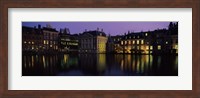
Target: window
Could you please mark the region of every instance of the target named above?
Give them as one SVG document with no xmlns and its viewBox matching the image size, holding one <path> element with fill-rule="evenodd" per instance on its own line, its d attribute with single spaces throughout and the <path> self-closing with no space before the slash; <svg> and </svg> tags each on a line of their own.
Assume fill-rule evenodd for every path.
<svg viewBox="0 0 200 98">
<path fill-rule="evenodd" d="M 144 40 L 141 40 L 141 44 L 144 44 Z"/>
<path fill-rule="evenodd" d="M 137 44 L 139 44 L 139 40 L 137 40 Z"/>
<path fill-rule="evenodd" d="M 149 46 L 146 46 L 146 49 L 149 50 Z"/>
<path fill-rule="evenodd" d="M 167 40 L 166 43 L 167 44 L 168 44 Z"/>
<path fill-rule="evenodd" d="M 123 41 L 121 41 L 121 45 L 123 45 Z"/>
<path fill-rule="evenodd" d="M 153 50 L 153 46 L 150 46 L 150 50 Z"/>
<path fill-rule="evenodd" d="M 159 45 L 157 46 L 158 50 L 161 50 L 161 45 Z"/>
<path fill-rule="evenodd" d="M 128 44 L 131 44 L 131 42 L 130 40 Z"/>
<path fill-rule="evenodd" d="M 133 39 L 132 44 L 135 44 L 135 41 Z"/>
<path fill-rule="evenodd" d="M 148 36 L 148 33 L 145 33 L 145 36 Z"/>
<path fill-rule="evenodd" d="M 127 44 L 127 41 L 125 41 L 125 44 Z"/>
</svg>

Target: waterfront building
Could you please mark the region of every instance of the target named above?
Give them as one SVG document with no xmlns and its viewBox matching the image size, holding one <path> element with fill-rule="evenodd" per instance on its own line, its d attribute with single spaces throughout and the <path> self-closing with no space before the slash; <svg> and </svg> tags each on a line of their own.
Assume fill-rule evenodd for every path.
<svg viewBox="0 0 200 98">
<path fill-rule="evenodd" d="M 114 50 L 118 53 L 124 53 L 141 54 L 164 54 L 162 53 L 171 54 L 177 54 L 178 52 L 178 23 L 170 23 L 168 29 L 159 29 L 152 31 L 148 31 L 142 32 L 144 31 L 138 32 L 128 32 L 126 35 L 126 32 L 120 41 L 120 46 L 117 46 L 122 48 L 122 51 L 120 52 L 116 49 Z"/>
<path fill-rule="evenodd" d="M 58 31 L 55 31 L 57 30 L 53 28 L 49 25 L 46 26 L 48 27 L 43 27 L 42 29 L 40 25 L 38 25 L 38 28 L 34 27 L 33 29 L 33 27 L 29 27 L 23 26 L 22 29 L 22 51 L 26 51 L 39 52 L 56 51 L 58 51 Z"/>
<path fill-rule="evenodd" d="M 40 24 L 38 27 L 38 30 L 36 27 L 32 28 L 34 27 L 29 27 L 23 26 L 22 29 L 22 51 L 38 51 L 42 49 L 43 48 L 39 46 L 43 45 L 43 42 L 41 40 L 43 39 L 43 35 Z"/>
<path fill-rule="evenodd" d="M 59 50 L 62 52 L 78 52 L 78 34 L 71 35 L 69 29 L 67 28 L 63 28 L 65 29 L 60 29 L 59 38 Z"/>
<path fill-rule="evenodd" d="M 79 52 L 82 53 L 106 53 L 106 47 L 107 39 L 106 35 L 103 31 L 103 29 L 100 31 L 98 27 L 97 30 L 89 31 L 86 30 L 86 31 L 79 35 Z"/>
<path fill-rule="evenodd" d="M 43 30 L 43 50 L 46 51 L 58 51 L 58 39 L 59 41 L 58 37 L 59 38 L 58 34 L 59 34 L 57 30 L 54 28 L 53 28 L 49 25 L 45 26 L 47 27 L 43 27 L 42 32 Z"/>
</svg>

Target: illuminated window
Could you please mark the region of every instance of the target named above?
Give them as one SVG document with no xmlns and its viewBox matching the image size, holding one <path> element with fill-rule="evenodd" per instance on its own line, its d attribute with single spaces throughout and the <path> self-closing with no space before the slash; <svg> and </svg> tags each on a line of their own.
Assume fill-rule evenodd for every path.
<svg viewBox="0 0 200 98">
<path fill-rule="evenodd" d="M 46 44 L 49 44 L 49 41 L 47 39 Z"/>
<path fill-rule="evenodd" d="M 141 44 L 144 44 L 144 40 L 141 40 Z"/>
<path fill-rule="evenodd" d="M 143 50 L 143 46 L 141 46 L 142 51 Z"/>
<path fill-rule="evenodd" d="M 175 49 L 178 49 L 178 45 L 175 45 Z"/>
<path fill-rule="evenodd" d="M 153 50 L 153 46 L 150 46 L 150 50 Z"/>
<path fill-rule="evenodd" d="M 32 50 L 34 50 L 34 46 L 32 46 Z"/>
<path fill-rule="evenodd" d="M 167 44 L 168 44 L 167 40 L 166 43 Z"/>
<path fill-rule="evenodd" d="M 139 44 L 139 40 L 137 40 L 137 44 Z"/>
<path fill-rule="evenodd" d="M 30 40 L 29 43 L 30 44 L 31 44 Z"/>
<path fill-rule="evenodd" d="M 121 41 L 121 45 L 123 45 L 123 41 Z"/>
<path fill-rule="evenodd" d="M 145 36 L 148 36 L 148 33 L 145 33 Z"/>
<path fill-rule="evenodd" d="M 135 44 L 135 41 L 133 39 L 132 43 Z"/>
<path fill-rule="evenodd" d="M 52 45 L 49 46 L 52 47 Z"/>
<path fill-rule="evenodd" d="M 45 39 L 44 41 L 43 41 L 45 45 L 46 43 Z"/>
<path fill-rule="evenodd" d="M 128 44 L 131 44 L 131 42 L 130 40 Z"/>
<path fill-rule="evenodd" d="M 34 42 L 31 43 L 34 44 Z"/>
<path fill-rule="evenodd" d="M 127 44 L 127 41 L 125 41 L 125 44 Z"/>
<path fill-rule="evenodd" d="M 146 46 L 146 49 L 149 50 L 149 46 Z"/>
<path fill-rule="evenodd" d="M 23 42 L 26 44 L 26 41 Z"/>
<path fill-rule="evenodd" d="M 157 46 L 158 50 L 161 50 L 161 45 L 159 45 Z"/>
<path fill-rule="evenodd" d="M 137 46 L 138 51 L 139 50 L 139 46 Z"/>
</svg>

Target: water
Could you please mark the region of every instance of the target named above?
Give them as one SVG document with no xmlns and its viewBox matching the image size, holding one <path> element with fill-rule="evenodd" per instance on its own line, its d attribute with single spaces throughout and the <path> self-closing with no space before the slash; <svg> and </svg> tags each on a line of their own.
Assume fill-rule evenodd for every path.
<svg viewBox="0 0 200 98">
<path fill-rule="evenodd" d="M 172 55 L 164 55 L 160 56 L 150 55 L 146 55 L 116 54 L 112 54 L 108 55 L 104 54 L 77 54 L 71 55 L 73 54 L 47 55 L 32 55 L 28 54 L 30 55 L 23 55 L 22 62 L 22 75 L 25 76 L 178 76 L 178 56 Z"/>
</svg>

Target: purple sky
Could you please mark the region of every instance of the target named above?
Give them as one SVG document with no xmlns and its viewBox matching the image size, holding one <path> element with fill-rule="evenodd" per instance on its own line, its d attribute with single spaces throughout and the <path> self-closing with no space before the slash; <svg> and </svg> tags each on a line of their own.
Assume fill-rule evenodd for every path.
<svg viewBox="0 0 200 98">
<path fill-rule="evenodd" d="M 91 30 L 96 30 L 97 28 L 102 29 L 103 27 L 103 31 L 107 34 L 116 35 L 120 35 L 126 33 L 124 32 L 132 31 L 136 32 L 152 30 L 158 29 L 167 28 L 169 24 L 169 22 L 22 22 L 22 25 L 25 26 L 33 27 L 35 26 L 37 27 L 39 23 L 42 27 L 45 27 L 47 23 L 48 24 L 52 24 L 50 25 L 58 31 L 61 29 L 59 28 L 69 28 L 71 34 L 74 34 L 81 33 L 86 30 L 84 29 Z"/>
</svg>

